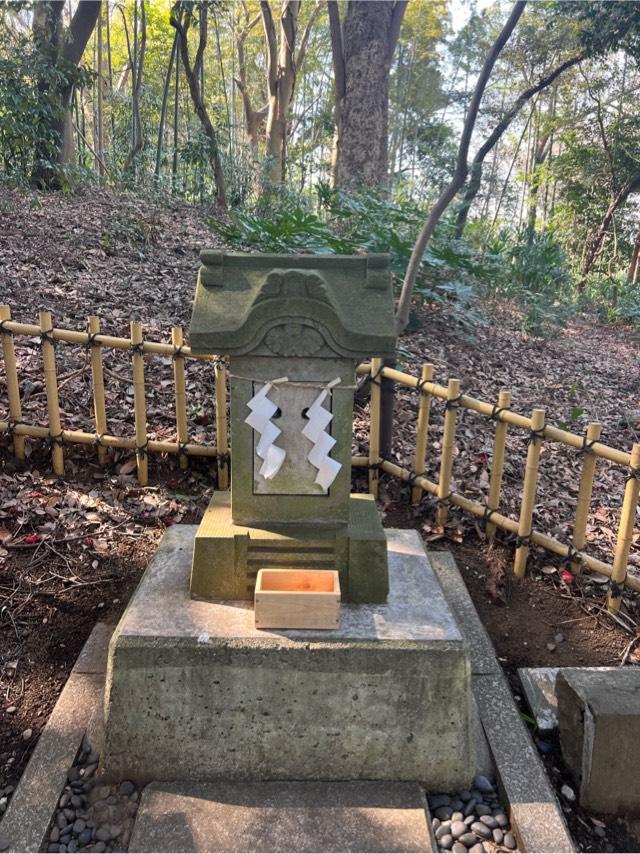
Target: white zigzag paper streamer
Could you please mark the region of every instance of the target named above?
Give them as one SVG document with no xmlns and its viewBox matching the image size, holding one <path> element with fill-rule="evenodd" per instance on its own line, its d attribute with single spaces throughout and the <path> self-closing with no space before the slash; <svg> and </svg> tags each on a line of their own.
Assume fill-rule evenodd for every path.
<svg viewBox="0 0 640 854">
<path fill-rule="evenodd" d="M 274 384 L 278 382 L 284 382 L 287 378 L 268 382 L 248 401 L 247 406 L 251 409 L 251 413 L 245 420 L 260 436 L 256 449 L 256 454 L 264 461 L 258 473 L 268 480 L 273 479 L 281 468 L 286 456 L 285 450 L 275 445 L 275 441 L 282 431 L 270 420 L 278 408 L 267 396 Z"/>
<path fill-rule="evenodd" d="M 308 422 L 302 432 L 304 436 L 315 444 L 307 456 L 310 463 L 319 470 L 314 481 L 324 489 L 328 489 L 341 469 L 341 464 L 330 458 L 330 452 L 337 441 L 325 430 L 333 418 L 333 414 L 322 406 L 330 393 L 330 389 L 335 385 L 340 382 L 340 378 L 336 378 L 323 389 L 307 411 Z"/>
</svg>

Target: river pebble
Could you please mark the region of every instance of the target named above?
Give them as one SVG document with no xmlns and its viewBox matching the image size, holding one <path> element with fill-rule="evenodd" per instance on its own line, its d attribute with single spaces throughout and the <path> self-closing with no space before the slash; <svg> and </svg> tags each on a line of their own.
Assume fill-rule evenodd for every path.
<svg viewBox="0 0 640 854">
<path fill-rule="evenodd" d="M 478 774 L 474 779 L 471 786 L 456 793 L 433 793 L 427 797 L 432 816 L 432 829 L 435 836 L 438 851 L 449 851 L 461 854 L 473 854 L 507 849 L 511 851 L 516 851 L 515 837 L 510 829 L 506 813 L 498 798 L 495 779 L 489 775 Z"/>
</svg>

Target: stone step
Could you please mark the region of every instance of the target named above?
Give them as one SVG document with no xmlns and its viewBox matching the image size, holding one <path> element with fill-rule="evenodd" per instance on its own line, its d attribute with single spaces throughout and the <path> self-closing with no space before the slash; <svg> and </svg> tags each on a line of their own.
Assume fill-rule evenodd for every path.
<svg viewBox="0 0 640 854">
<path fill-rule="evenodd" d="M 152 783 L 144 789 L 128 852 L 432 852 L 432 846 L 426 800 L 422 789 L 416 783 L 343 782 L 276 782 L 235 784 L 177 783 Z"/>
</svg>

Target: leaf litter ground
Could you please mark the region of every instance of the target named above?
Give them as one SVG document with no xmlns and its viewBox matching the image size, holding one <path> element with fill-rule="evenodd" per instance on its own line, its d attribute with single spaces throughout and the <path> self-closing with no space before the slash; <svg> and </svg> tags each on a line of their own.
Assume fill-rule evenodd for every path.
<svg viewBox="0 0 640 854">
<path fill-rule="evenodd" d="M 51 475 L 49 451 L 43 442 L 27 442 L 28 462 L 23 468 L 14 462 L 9 436 L 1 436 L 0 449 L 0 805 L 19 778 L 76 657 L 97 619 L 116 622 L 167 525 L 198 521 L 211 495 L 215 477 L 210 460 L 192 459 L 187 471 L 181 471 L 175 458 L 150 455 L 150 486 L 138 487 L 132 452 L 115 450 L 107 467 L 99 467 L 94 447 L 65 446 L 65 481 Z M 149 339 L 169 341 L 172 324 L 188 326 L 200 248 L 217 244 L 203 213 L 180 203 L 156 203 L 122 194 L 28 194 L 0 187 L 0 302 L 8 303 L 16 320 L 35 324 L 39 309 L 52 310 L 55 326 L 85 330 L 87 315 L 99 315 L 105 333 L 128 337 L 130 319 L 141 319 Z M 637 440 L 640 426 L 637 335 L 630 328 L 600 325 L 584 316 L 544 342 L 521 334 L 519 312 L 505 304 L 484 308 L 492 323 L 468 332 L 445 312 L 421 307 L 422 329 L 401 340 L 402 370 L 418 375 L 423 362 L 434 362 L 438 382 L 458 376 L 465 392 L 493 402 L 502 388 L 512 389 L 514 409 L 526 413 L 542 403 L 550 422 L 581 433 L 590 419 L 603 422 L 603 441 L 626 450 Z M 385 475 L 381 481 L 381 499 L 386 525 L 417 527 L 431 548 L 451 548 L 517 694 L 517 666 L 640 664 L 636 648 L 638 611 L 635 597 L 627 597 L 619 623 L 604 614 L 605 585 L 587 575 L 567 584 L 559 562 L 533 549 L 528 578 L 516 584 L 512 575 L 513 549 L 509 542 L 486 543 L 481 526 L 454 511 L 445 530 L 436 528 L 431 498 L 411 507 L 408 487 Z M 535 514 L 535 526 L 559 538 L 570 535 L 582 457 L 572 450 L 545 442 Z M 452 487 L 480 501 L 487 497 L 494 423 L 461 410 Z M 56 349 L 63 426 L 93 431 L 89 363 L 83 347 L 59 345 Z M 598 464 L 587 546 L 598 557 L 611 562 L 625 473 L 603 461 Z M 108 430 L 117 435 L 133 435 L 133 387 L 128 353 L 104 350 Z M 146 357 L 148 436 L 160 439 L 175 439 L 171 358 Z M 212 366 L 187 361 L 188 425 L 192 441 L 215 443 Z M 24 421 L 46 425 L 46 402 L 38 341 L 16 336 Z M 411 466 L 418 402 L 416 393 L 397 389 L 392 459 Z M 502 510 L 517 519 L 526 450 L 526 435 L 510 429 Z M 442 405 L 433 403 L 426 472 L 436 480 L 442 428 Z M 367 404 L 355 408 L 354 453 L 367 453 Z M 6 386 L 0 375 L 0 419 L 7 417 Z M 605 850 L 603 841 L 586 835 L 584 849 Z M 585 832 L 574 808 L 569 813 L 576 836 Z M 366 490 L 365 474 L 354 472 L 354 489 Z M 640 568 L 636 534 L 631 562 Z M 548 761 L 560 765 L 556 752 Z"/>
</svg>

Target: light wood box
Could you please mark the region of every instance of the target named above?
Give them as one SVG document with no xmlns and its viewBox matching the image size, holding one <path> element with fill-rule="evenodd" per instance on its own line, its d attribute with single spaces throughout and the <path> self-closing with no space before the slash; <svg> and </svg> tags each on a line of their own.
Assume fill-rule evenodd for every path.
<svg viewBox="0 0 640 854">
<path fill-rule="evenodd" d="M 275 568 L 259 569 L 255 590 L 255 626 L 260 629 L 274 628 L 287 629 L 335 629 L 339 626 L 341 597 L 338 571 L 332 570 L 318 570 Z"/>
</svg>

